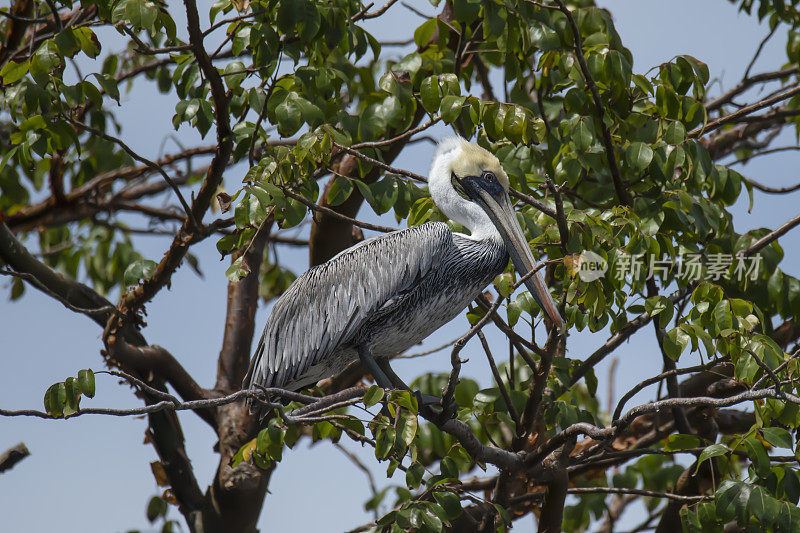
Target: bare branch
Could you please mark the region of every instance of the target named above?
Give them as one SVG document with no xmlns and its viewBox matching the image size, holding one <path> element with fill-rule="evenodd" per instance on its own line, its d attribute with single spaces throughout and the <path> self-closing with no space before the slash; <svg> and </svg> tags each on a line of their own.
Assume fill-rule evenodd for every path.
<svg viewBox="0 0 800 533">
<path fill-rule="evenodd" d="M 313 203 L 303 196 L 293 192 L 287 188 L 282 188 L 283 192 L 288 196 L 300 202 L 313 211 L 317 211 L 338 219 L 345 221 L 355 226 L 374 231 L 386 233 L 397 231 L 397 228 L 392 228 L 384 226 L 371 224 L 366 222 L 356 220 L 327 207 Z"/>
<path fill-rule="evenodd" d="M 410 129 L 399 135 L 393 138 L 371 142 L 362 142 L 351 146 L 350 150 L 359 150 L 363 148 L 374 148 L 381 147 L 393 144 L 397 142 L 405 140 L 420 132 L 424 131 L 437 123 L 441 120 L 441 116 L 436 116 L 426 123 Z"/>
<path fill-rule="evenodd" d="M 707 104 L 706 108 L 709 112 L 718 109 L 757 83 L 771 81 L 786 78 L 794 74 L 798 73 L 799 69 L 796 65 L 778 71 L 762 73 L 742 80 L 736 87 Z"/>
<path fill-rule="evenodd" d="M 165 180 L 176 194 L 188 218 L 194 226 L 194 228 L 199 229 L 200 225 L 183 196 L 178 187 L 172 179 L 161 166 L 136 153 L 121 140 L 97 129 L 72 118 L 66 117 L 70 123 L 94 135 L 119 145 L 120 147 L 134 159 L 146 165 L 150 168 L 160 173 Z"/>
<path fill-rule="evenodd" d="M 711 498 L 708 496 L 686 496 L 667 492 L 630 488 L 606 487 L 572 487 L 566 490 L 568 494 L 584 495 L 589 494 L 629 494 L 680 501 L 690 503 L 694 503 Z M 545 496 L 545 492 L 532 492 L 527 494 L 519 496 L 513 499 L 512 503 L 516 504 L 531 500 L 538 500 Z"/>
<path fill-rule="evenodd" d="M 753 57 L 747 67 L 743 75 L 743 80 L 749 79 L 749 75 L 751 70 L 759 57 L 763 49 L 766 44 L 774 34 L 780 24 L 776 24 L 768 33 L 765 37 L 760 43 Z"/>
<path fill-rule="evenodd" d="M 740 253 L 746 256 L 750 255 L 760 250 L 786 233 L 795 227 L 800 223 L 800 215 L 797 215 L 775 230 L 769 233 L 741 252 Z"/>
<path fill-rule="evenodd" d="M 505 402 L 510 415 L 515 424 L 516 430 L 520 431 L 521 424 L 519 415 L 514 405 L 511 400 L 508 390 L 499 373 L 488 343 L 485 337 L 481 331 L 477 331 L 477 335 L 480 340 L 490 366 L 492 373 Z"/>
<path fill-rule="evenodd" d="M 794 86 L 778 94 L 755 103 L 738 110 L 697 128 L 686 135 L 690 138 L 696 138 L 714 131 L 724 125 L 734 121 L 751 113 L 770 106 L 776 103 L 783 101 L 792 97 L 800 92 L 800 85 L 796 84 Z"/>
</svg>

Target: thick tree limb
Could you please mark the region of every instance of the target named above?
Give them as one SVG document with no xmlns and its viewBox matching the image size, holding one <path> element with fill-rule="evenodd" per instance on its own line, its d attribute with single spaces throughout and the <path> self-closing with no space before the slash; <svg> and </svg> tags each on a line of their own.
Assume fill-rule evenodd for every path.
<svg viewBox="0 0 800 533">
<path fill-rule="evenodd" d="M 255 316 L 258 306 L 260 269 L 273 220 L 271 215 L 258 230 L 244 256 L 242 264 L 249 273 L 239 280 L 228 284 L 227 307 L 225 326 L 221 351 L 218 360 L 217 376 L 215 389 L 224 393 L 229 393 L 240 389 L 249 364 L 252 341 L 255 328 Z M 236 253 L 231 260 L 235 260 L 240 254 Z"/>
<path fill-rule="evenodd" d="M 17 272 L 29 275 L 37 281 L 33 285 L 38 289 L 57 299 L 73 310 L 78 310 L 89 317 L 98 324 L 102 326 L 112 316 L 113 304 L 90 288 L 58 272 L 45 264 L 32 255 L 17 239 L 5 223 L 0 222 L 0 259 Z"/>
</svg>

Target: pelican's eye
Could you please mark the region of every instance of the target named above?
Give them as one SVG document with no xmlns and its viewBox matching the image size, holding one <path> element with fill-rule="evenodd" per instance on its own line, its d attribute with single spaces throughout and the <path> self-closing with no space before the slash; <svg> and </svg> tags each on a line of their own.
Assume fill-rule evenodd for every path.
<svg viewBox="0 0 800 533">
<path fill-rule="evenodd" d="M 494 173 L 490 171 L 484 171 L 482 174 L 482 178 L 488 183 L 493 183 L 496 181 L 496 177 Z"/>
</svg>

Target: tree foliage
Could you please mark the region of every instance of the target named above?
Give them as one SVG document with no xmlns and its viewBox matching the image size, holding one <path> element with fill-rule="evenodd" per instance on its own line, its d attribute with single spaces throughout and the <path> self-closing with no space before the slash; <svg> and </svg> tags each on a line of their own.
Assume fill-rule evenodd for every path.
<svg viewBox="0 0 800 533">
<path fill-rule="evenodd" d="M 637 72 L 609 13 L 590 2 L 454 0 L 438 4 L 439 16 L 422 19 L 399 49 L 364 29 L 370 19 L 390 19 L 403 6 L 346 0 L 217 0 L 202 23 L 195 0 L 184 0 L 187 31 L 175 21 L 177 7 L 150 0 L 16 1 L 1 14 L 4 45 L 0 53 L 0 257 L 13 301 L 33 286 L 101 326 L 104 360 L 140 392 L 160 464 L 154 471 L 169 491 L 147 505 L 148 519 L 165 519 L 167 501 L 178 506 L 191 531 L 251 531 L 258 517 L 272 472 L 299 439 L 366 442 L 389 472 L 404 469 L 406 485 L 374 493 L 365 508 L 384 511 L 367 530 L 503 530 L 525 515 L 538 515 L 540 531 L 583 530 L 596 522 L 610 532 L 627 505 L 640 499 L 657 530 L 718 531 L 732 523 L 742 530 L 796 531 L 800 519 L 797 459 L 798 394 L 799 280 L 782 269 L 783 251 L 777 239 L 800 222 L 738 234 L 729 208 L 756 188 L 767 193 L 790 193 L 747 179 L 722 160 L 756 158 L 786 127 L 797 129 L 800 11 L 787 1 L 735 1 L 738 7 L 788 35 L 786 68 L 746 76 L 726 93 L 711 99 L 709 67 L 699 58 L 679 54 L 651 71 Z M 297 275 L 268 252 L 277 245 L 307 245 L 314 265 L 358 241 L 359 230 L 391 230 L 356 219 L 366 211 L 393 214 L 399 227 L 443 219 L 430 198 L 423 177 L 392 165 L 395 158 L 439 122 L 497 154 L 510 177 L 520 220 L 535 254 L 550 261 L 546 276 L 572 330 L 596 333 L 596 352 L 566 356 L 570 341 L 544 329 L 541 312 L 510 270 L 494 280 L 494 302 L 479 298 L 467 314 L 473 327 L 452 348 L 453 372 L 418 376 L 416 383 L 424 393 L 444 394 L 446 416 L 421 415 L 412 394 L 377 387 L 350 389 L 363 379 L 360 367 L 320 384 L 312 397 L 297 397 L 259 429 L 237 392 L 248 363 L 257 302 L 279 296 Z M 204 389 L 173 355 L 141 335 L 145 308 L 183 263 L 199 268 L 191 247 L 209 237 L 231 261 L 225 333 L 215 385 Z M 198 131 L 204 142 L 151 160 L 131 149 L 117 115 L 128 89 L 147 83 L 174 101 L 173 127 Z M 623 398 L 613 413 L 600 409 L 594 367 L 639 329 L 652 328 L 664 367 Z M 175 409 L 193 409 L 219 435 L 220 468 L 206 490 L 193 476 Z M 79 399 L 95 395 L 94 373 L 84 370 L 45 392 L 45 417 L 70 417 L 93 412 Z M 494 386 L 484 389 L 461 374 L 460 349 L 466 340 L 481 344 L 493 370 Z M 481 329 L 492 321 L 513 344 L 515 357 L 496 364 Z M 162 259 L 143 257 L 131 236 L 141 233 L 166 234 L 172 241 Z M 638 391 L 664 382 L 656 401 L 634 406 L 628 400 Z M 309 242 L 288 238 L 283 231 L 311 221 Z M 590 251 L 608 275 L 585 277 Z M 387 407 L 368 421 L 350 406 Z M 121 52 L 105 46 L 111 31 L 125 38 Z"/>
</svg>

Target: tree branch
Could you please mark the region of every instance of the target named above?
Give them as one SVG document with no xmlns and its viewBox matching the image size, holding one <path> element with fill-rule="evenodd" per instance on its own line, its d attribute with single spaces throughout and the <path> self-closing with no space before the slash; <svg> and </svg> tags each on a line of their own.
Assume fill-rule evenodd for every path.
<svg viewBox="0 0 800 533">
<path fill-rule="evenodd" d="M 572 14 L 562 0 L 555 0 L 560 10 L 566 17 L 573 34 L 574 49 L 585 83 L 589 87 L 595 106 L 598 120 L 597 124 L 600 129 L 608 163 L 615 190 L 618 198 L 623 205 L 630 205 L 631 199 L 629 194 L 622 181 L 614 150 L 614 145 L 605 122 L 605 112 L 599 92 L 586 63 L 582 48 L 582 42 L 579 29 Z"/>
<path fill-rule="evenodd" d="M 687 137 L 692 138 L 696 138 L 714 131 L 724 125 L 734 121 L 751 113 L 785 100 L 792 97 L 800 92 L 800 85 L 796 85 L 778 94 L 742 108 L 736 111 L 697 128 L 688 133 Z"/>
<path fill-rule="evenodd" d="M 762 249 L 769 244 L 788 232 L 799 224 L 800 224 L 800 215 L 797 215 L 778 228 L 758 240 L 749 247 L 741 252 L 743 255 L 748 256 Z"/>
</svg>

